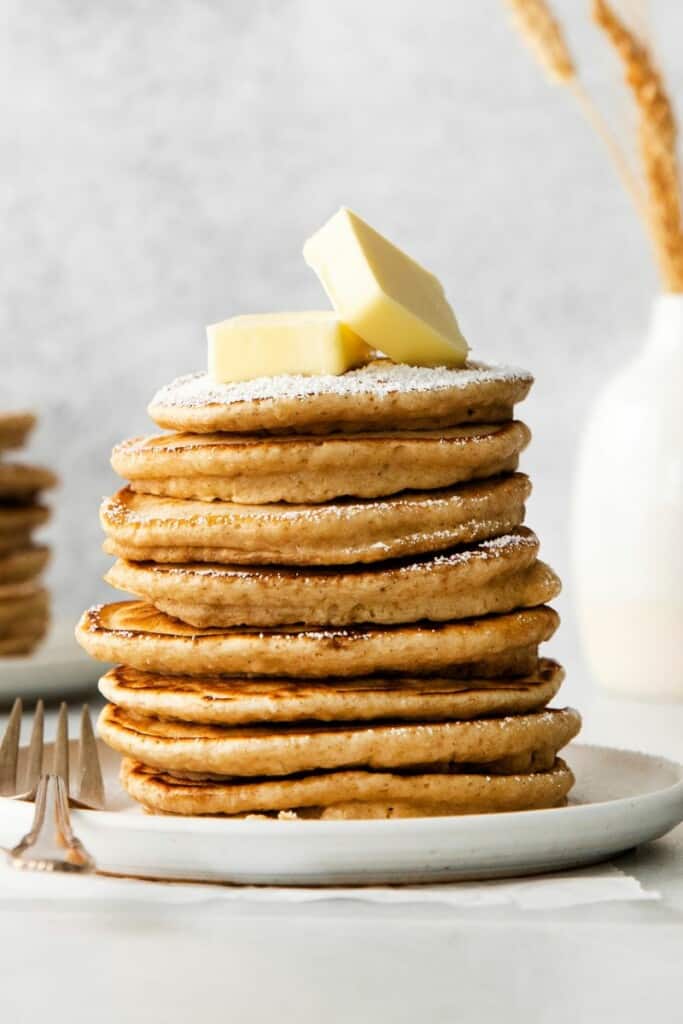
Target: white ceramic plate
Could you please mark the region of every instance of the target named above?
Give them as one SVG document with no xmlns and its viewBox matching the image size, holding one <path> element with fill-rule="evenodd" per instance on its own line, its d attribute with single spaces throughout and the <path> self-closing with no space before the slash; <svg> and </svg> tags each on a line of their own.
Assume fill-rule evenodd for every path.
<svg viewBox="0 0 683 1024">
<path fill-rule="evenodd" d="M 108 750 L 103 755 L 109 809 L 103 812 L 73 811 L 74 829 L 103 870 L 138 876 L 255 884 L 302 885 L 407 883 L 526 875 L 582 866 L 605 859 L 666 833 L 683 819 L 683 767 L 661 758 L 608 748 L 572 745 L 566 755 L 578 778 L 571 804 L 565 808 L 481 816 L 348 822 L 202 819 L 146 815 L 121 792 L 116 779 L 118 758 Z M 0 798 L 0 845 L 13 845 L 28 828 L 33 806 Z"/>
<path fill-rule="evenodd" d="M 68 623 L 54 623 L 43 644 L 30 657 L 0 658 L 0 703 L 12 702 L 16 697 L 57 699 L 75 693 L 83 693 L 89 686 L 93 688 L 103 668 L 87 656 L 74 639 L 74 624 Z"/>
</svg>

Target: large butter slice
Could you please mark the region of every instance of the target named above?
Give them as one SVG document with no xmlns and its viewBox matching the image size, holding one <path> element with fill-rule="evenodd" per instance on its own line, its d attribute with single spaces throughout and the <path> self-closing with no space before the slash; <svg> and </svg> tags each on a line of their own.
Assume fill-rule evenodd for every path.
<svg viewBox="0 0 683 1024">
<path fill-rule="evenodd" d="M 387 240 L 350 210 L 342 208 L 304 245 L 304 258 L 320 279 L 340 319 L 372 346 L 398 362 L 422 366 L 461 366 L 465 363 L 468 347 L 438 279 Z"/>
<path fill-rule="evenodd" d="M 209 353 L 208 362 L 209 374 L 215 381 L 223 383 L 244 381 L 260 377 L 287 374 L 340 374 L 367 361 L 371 353 L 367 345 L 331 311 L 259 314 L 239 316 L 207 327 Z"/>
</svg>

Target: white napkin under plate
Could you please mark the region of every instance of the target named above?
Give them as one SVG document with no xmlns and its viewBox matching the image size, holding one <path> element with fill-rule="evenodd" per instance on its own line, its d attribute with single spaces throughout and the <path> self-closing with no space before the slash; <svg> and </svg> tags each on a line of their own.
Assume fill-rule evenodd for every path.
<svg viewBox="0 0 683 1024">
<path fill-rule="evenodd" d="M 347 900 L 381 904 L 441 904 L 456 907 L 485 907 L 510 905 L 529 910 L 555 909 L 611 901 L 658 900 L 660 893 L 644 890 L 636 879 L 609 865 L 562 873 L 516 879 L 404 886 L 334 887 L 263 887 L 145 881 L 107 876 L 48 875 L 14 870 L 5 864 L 0 864 L 0 903 L 11 901 L 109 901 L 138 903 L 179 904 L 224 901 L 247 901 L 263 903 L 307 903 L 316 901 Z"/>
</svg>

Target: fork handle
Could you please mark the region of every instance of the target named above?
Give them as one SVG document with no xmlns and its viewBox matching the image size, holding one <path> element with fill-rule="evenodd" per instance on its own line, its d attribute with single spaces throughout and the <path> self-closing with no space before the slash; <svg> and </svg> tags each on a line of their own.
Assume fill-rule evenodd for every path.
<svg viewBox="0 0 683 1024">
<path fill-rule="evenodd" d="M 41 775 L 36 792 L 34 818 L 30 831 L 8 855 L 14 867 L 28 870 L 74 872 L 88 872 L 96 870 L 94 862 L 75 835 L 71 826 L 67 791 L 62 776 L 50 773 Z"/>
</svg>

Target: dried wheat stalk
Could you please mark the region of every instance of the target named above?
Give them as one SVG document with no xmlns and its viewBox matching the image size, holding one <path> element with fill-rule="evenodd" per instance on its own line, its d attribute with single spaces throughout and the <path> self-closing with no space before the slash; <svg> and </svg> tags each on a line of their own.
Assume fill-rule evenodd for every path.
<svg viewBox="0 0 683 1024">
<path fill-rule="evenodd" d="M 626 81 L 634 96 L 639 114 L 638 125 L 639 145 L 648 193 L 647 220 L 664 283 L 671 292 L 683 292 L 683 219 L 677 151 L 677 129 L 673 109 L 661 76 L 647 47 L 638 37 L 614 12 L 606 0 L 593 0 L 593 18 L 605 32 L 617 51 L 624 65 Z"/>
<path fill-rule="evenodd" d="M 557 81 L 565 83 L 577 76 L 573 60 L 565 40 L 560 26 L 545 0 L 506 0 L 514 22 L 520 33 L 550 76 Z"/>
<path fill-rule="evenodd" d="M 553 80 L 566 86 L 573 94 L 588 121 L 606 146 L 625 187 L 642 216 L 646 215 L 644 195 L 629 167 L 628 161 L 611 131 L 579 80 L 575 64 L 559 24 L 546 0 L 504 0 L 511 11 L 513 21 L 522 37 L 536 56 L 541 65 Z"/>
</svg>

